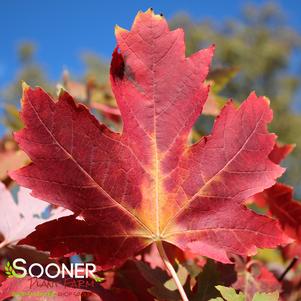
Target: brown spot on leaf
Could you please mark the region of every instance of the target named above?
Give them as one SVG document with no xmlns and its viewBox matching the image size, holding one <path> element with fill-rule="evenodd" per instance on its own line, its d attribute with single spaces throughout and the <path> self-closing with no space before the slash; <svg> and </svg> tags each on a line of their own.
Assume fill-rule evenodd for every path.
<svg viewBox="0 0 301 301">
<path fill-rule="evenodd" d="M 116 47 L 112 55 L 111 70 L 111 74 L 114 81 L 116 81 L 116 79 L 120 79 L 119 80 L 123 79 L 125 67 L 124 60 L 122 56 L 119 52 L 119 48 L 117 47 Z"/>
</svg>

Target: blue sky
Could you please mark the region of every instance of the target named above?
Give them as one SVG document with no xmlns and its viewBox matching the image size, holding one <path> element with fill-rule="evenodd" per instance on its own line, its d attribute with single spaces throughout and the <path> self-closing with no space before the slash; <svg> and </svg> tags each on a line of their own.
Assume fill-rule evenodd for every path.
<svg viewBox="0 0 301 301">
<path fill-rule="evenodd" d="M 162 12 L 168 19 L 180 11 L 185 11 L 196 19 L 209 18 L 217 20 L 222 20 L 226 18 L 237 17 L 246 1 L 239 0 L 223 1 L 219 0 L 211 1 L 200 0 L 190 1 L 178 1 L 164 0 L 158 1 L 134 0 L 130 1 L 72 0 L 30 0 L 24 1 L 11 0 L 1 1 L 0 8 L 0 87 L 2 87 L 13 78 L 18 66 L 16 54 L 17 46 L 20 42 L 30 40 L 38 45 L 38 58 L 45 68 L 51 79 L 58 80 L 64 68 L 69 69 L 74 74 L 81 74 L 83 66 L 80 60 L 80 54 L 88 50 L 95 52 L 109 59 L 115 44 L 114 31 L 115 24 L 128 28 L 138 10 L 153 7 L 157 13 Z M 300 19 L 301 1 L 291 0 L 282 0 L 278 2 L 288 16 L 289 23 L 301 33 L 301 23 Z M 264 1 L 256 0 L 247 3 L 264 3 Z"/>
</svg>

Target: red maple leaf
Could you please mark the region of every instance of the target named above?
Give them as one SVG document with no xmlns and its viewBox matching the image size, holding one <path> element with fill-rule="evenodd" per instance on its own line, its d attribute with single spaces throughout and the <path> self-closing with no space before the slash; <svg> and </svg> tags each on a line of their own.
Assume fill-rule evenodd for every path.
<svg viewBox="0 0 301 301">
<path fill-rule="evenodd" d="M 284 170 L 267 158 L 275 143 L 275 135 L 267 132 L 267 124 L 272 120 L 272 112 L 267 99 L 252 93 L 237 110 L 229 101 L 216 120 L 211 134 L 193 145 L 188 145 L 187 140 L 193 124 L 199 116 L 208 95 L 209 88 L 204 82 L 207 75 L 214 48 L 205 49 L 185 58 L 184 32 L 180 29 L 170 31 L 164 18 L 150 11 L 138 13 L 130 32 L 117 26 L 116 33 L 118 47 L 113 54 L 111 69 L 111 83 L 123 120 L 123 130 L 121 134 L 113 132 L 95 119 L 84 105 L 77 105 L 68 93 L 62 93 L 56 102 L 40 88 L 32 89 L 26 86 L 23 94 L 21 115 L 26 127 L 15 136 L 21 148 L 29 155 L 33 163 L 10 174 L 19 184 L 32 189 L 33 196 L 72 210 L 76 215 L 41 225 L 22 242 L 51 252 L 52 256 L 61 256 L 72 253 L 91 253 L 97 255 L 98 262 L 105 268 L 120 264 L 150 244 L 168 242 L 192 253 L 209 257 L 225 263 L 230 262 L 228 253 L 250 255 L 256 253 L 256 247 L 273 247 L 288 241 L 276 221 L 248 210 L 243 203 L 246 199 L 272 185 Z"/>
<path fill-rule="evenodd" d="M 301 241 L 301 203 L 293 199 L 293 189 L 289 186 L 279 183 L 277 183 L 268 189 L 264 192 L 264 196 L 269 208 L 271 214 L 279 220 L 281 225 L 286 233 L 291 237 L 300 241 Z"/>
<path fill-rule="evenodd" d="M 273 162 L 278 164 L 288 156 L 294 149 L 295 145 L 291 144 L 287 144 L 281 145 L 277 143 L 276 143 L 272 151 L 269 156 L 269 159 Z"/>
<path fill-rule="evenodd" d="M 273 162 L 277 164 L 278 164 L 286 158 L 293 150 L 295 146 L 296 145 L 288 144 L 280 145 L 279 143 L 275 143 L 274 147 L 270 154 L 269 155 L 269 159 Z M 273 187 L 271 187 L 259 193 L 251 197 L 252 198 L 248 200 L 248 203 L 254 203 L 260 208 L 266 208 L 268 205 L 269 201 L 272 201 L 272 198 L 268 196 L 270 195 L 268 194 L 273 194 Z"/>
</svg>

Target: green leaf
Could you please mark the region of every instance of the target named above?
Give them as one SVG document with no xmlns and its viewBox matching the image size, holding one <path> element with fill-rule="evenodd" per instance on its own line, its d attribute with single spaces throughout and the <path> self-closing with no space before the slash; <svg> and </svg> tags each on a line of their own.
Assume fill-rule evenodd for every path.
<svg viewBox="0 0 301 301">
<path fill-rule="evenodd" d="M 252 301 L 278 301 L 279 297 L 279 292 L 275 291 L 277 292 L 269 293 L 256 293 L 253 298 Z"/>
<path fill-rule="evenodd" d="M 245 301 L 245 299 L 246 299 L 244 294 L 240 292 L 241 293 L 237 293 L 234 288 L 226 287 L 222 286 L 218 285 L 220 286 L 216 286 L 216 288 L 221 294 L 223 298 L 227 301 Z M 214 300 L 215 299 L 211 299 L 210 301 Z M 217 299 L 218 301 L 221 299 Z"/>
</svg>

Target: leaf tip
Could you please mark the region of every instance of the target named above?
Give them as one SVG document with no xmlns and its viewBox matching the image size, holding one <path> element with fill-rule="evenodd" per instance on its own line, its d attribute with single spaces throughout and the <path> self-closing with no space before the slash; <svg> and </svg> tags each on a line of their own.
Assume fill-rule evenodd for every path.
<svg viewBox="0 0 301 301">
<path fill-rule="evenodd" d="M 253 99 L 257 99 L 258 98 L 256 93 L 254 90 L 250 92 L 252 93 L 249 94 L 249 97 Z"/>
<path fill-rule="evenodd" d="M 21 103 L 21 107 L 23 107 L 25 103 L 25 96 L 30 89 L 30 86 L 24 81 L 22 81 L 22 94 Z"/>
<path fill-rule="evenodd" d="M 148 9 L 145 13 L 150 14 L 154 14 L 154 11 L 152 7 Z M 140 13 L 141 13 L 141 12 L 140 11 Z"/>
<path fill-rule="evenodd" d="M 123 32 L 127 32 L 127 30 L 123 28 L 116 24 L 115 27 L 115 34 L 116 36 L 121 34 Z"/>
<path fill-rule="evenodd" d="M 22 80 L 21 85 L 22 83 L 22 87 L 23 93 L 26 92 L 29 88 L 30 90 L 30 87 L 26 82 Z"/>
<path fill-rule="evenodd" d="M 141 10 L 139 10 L 135 17 L 132 27 L 132 29 L 140 18 L 143 13 Z"/>
<path fill-rule="evenodd" d="M 264 96 L 262 97 L 265 102 L 266 102 L 269 107 L 270 105 L 270 99 L 268 97 Z"/>
<path fill-rule="evenodd" d="M 67 93 L 67 92 L 63 86 L 58 86 L 57 95 L 60 99 L 65 93 Z"/>
<path fill-rule="evenodd" d="M 164 19 L 164 17 L 163 13 L 157 14 L 155 13 L 153 8 L 150 8 L 144 12 L 143 11 L 139 11 L 136 16 L 134 21 L 133 26 L 135 25 L 140 18 L 144 16 L 148 16 L 152 18 L 157 19 L 159 21 L 160 21 Z"/>
</svg>

